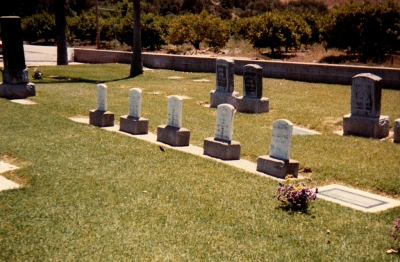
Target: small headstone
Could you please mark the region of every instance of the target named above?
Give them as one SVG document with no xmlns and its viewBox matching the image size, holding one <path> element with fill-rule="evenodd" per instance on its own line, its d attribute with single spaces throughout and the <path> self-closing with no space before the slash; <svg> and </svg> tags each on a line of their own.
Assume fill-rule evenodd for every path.
<svg viewBox="0 0 400 262">
<path fill-rule="evenodd" d="M 129 107 L 129 113 L 128 115 L 132 117 L 140 118 L 141 112 L 141 106 L 142 94 L 142 90 L 138 88 L 132 88 L 131 90 L 130 88 L 129 98 L 130 96 Z"/>
<path fill-rule="evenodd" d="M 352 135 L 376 138 L 383 138 L 389 136 L 389 129 L 390 121 L 388 116 L 381 116 L 381 95 L 382 91 L 381 82 L 381 78 L 375 75 L 367 73 L 359 74 L 353 77 L 351 92 L 351 114 L 343 115 L 343 135 Z"/>
<path fill-rule="evenodd" d="M 167 121 L 167 125 L 172 127 L 179 128 L 181 127 L 182 123 L 182 99 L 177 96 L 172 96 L 168 98 L 168 108 Z"/>
<path fill-rule="evenodd" d="M 168 99 L 167 125 L 162 125 L 157 127 L 157 141 L 174 146 L 188 146 L 190 138 L 190 132 L 188 129 L 182 128 L 182 98 L 178 96 L 170 96 Z"/>
<path fill-rule="evenodd" d="M 235 71 L 234 62 L 232 59 L 228 59 L 222 58 L 224 59 L 217 59 L 216 64 L 216 90 L 212 90 L 210 93 L 210 107 L 215 108 L 219 105 L 226 103 L 234 105 L 235 100 L 233 98 L 239 95 L 234 90 L 234 69 Z"/>
<path fill-rule="evenodd" d="M 3 81 L 0 85 L 0 97 L 11 99 L 24 99 L 30 96 L 36 96 L 35 84 L 29 82 L 28 70 L 26 68 L 22 34 L 21 21 L 20 17 L 14 16 L 4 16 L 0 17 L 1 31 L 0 29 L 3 48 L 3 56 L 4 68 L 2 71 Z"/>
<path fill-rule="evenodd" d="M 232 140 L 233 128 L 233 124 L 235 108 L 231 105 L 227 104 L 222 104 L 217 107 L 216 127 L 215 128 L 215 136 L 214 136 L 216 140 L 230 141 Z"/>
<path fill-rule="evenodd" d="M 258 65 L 252 64 L 248 64 L 243 67 L 243 96 L 236 98 L 235 107 L 238 112 L 249 113 L 260 113 L 269 111 L 269 98 L 262 97 L 263 87 L 263 83 L 262 79 L 263 69 Z"/>
<path fill-rule="evenodd" d="M 394 123 L 394 137 L 393 141 L 396 143 L 400 143 L 400 118 L 398 119 L 396 119 Z"/>
<path fill-rule="evenodd" d="M 257 171 L 258 171 L 280 178 L 284 178 L 290 174 L 296 177 L 298 176 L 299 162 L 290 158 L 290 151 L 292 140 L 293 125 L 291 121 L 284 119 L 280 119 L 273 122 L 273 127 L 271 140 L 270 147 L 270 155 L 259 156 L 257 160 Z"/>
<path fill-rule="evenodd" d="M 274 122 L 273 125 L 271 141 L 270 146 L 270 156 L 274 158 L 285 160 L 290 159 L 290 151 L 292 139 L 293 125 L 290 121 L 282 119 Z"/>
<path fill-rule="evenodd" d="M 102 111 L 107 111 L 107 86 L 104 84 L 98 84 L 97 87 L 97 110 Z"/>
<path fill-rule="evenodd" d="M 240 152 L 241 148 L 240 143 L 236 141 L 232 141 L 234 115 L 235 109 L 232 105 L 228 104 L 220 104 L 217 108 L 217 112 L 215 132 L 214 137 L 206 138 L 204 141 L 204 155 L 206 155 L 224 160 L 236 160 L 240 159 Z"/>
<path fill-rule="evenodd" d="M 139 88 L 131 88 L 129 94 L 130 99 L 129 104 L 129 111 L 128 115 L 120 116 L 120 131 L 126 132 L 135 135 L 148 134 L 148 119 L 141 117 L 141 112 L 142 90 Z"/>
<path fill-rule="evenodd" d="M 262 74 L 263 70 L 261 66 L 253 64 L 248 64 L 243 67 L 243 94 L 245 97 L 254 98 L 261 98 L 262 96 L 262 90 L 263 86 L 262 81 Z"/>
<path fill-rule="evenodd" d="M 97 109 L 95 110 L 90 110 L 89 121 L 90 124 L 95 126 L 102 127 L 114 126 L 114 114 L 111 112 L 107 111 L 107 86 L 104 84 L 100 84 L 98 85 L 97 86 Z"/>
</svg>

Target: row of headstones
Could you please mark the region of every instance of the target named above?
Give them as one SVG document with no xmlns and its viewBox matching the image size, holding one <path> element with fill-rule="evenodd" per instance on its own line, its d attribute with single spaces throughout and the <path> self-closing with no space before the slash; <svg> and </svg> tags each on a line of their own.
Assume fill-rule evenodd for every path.
<svg viewBox="0 0 400 262">
<path fill-rule="evenodd" d="M 243 67 L 243 96 L 239 96 L 239 93 L 234 91 L 234 72 L 235 68 L 233 59 L 217 59 L 216 64 L 216 90 L 212 90 L 210 93 L 210 107 L 216 108 L 218 105 L 226 103 L 235 107 L 238 112 L 251 113 L 260 113 L 269 111 L 269 99 L 262 96 L 263 88 L 262 78 L 263 70 L 259 65 L 253 64 L 248 64 Z"/>
<path fill-rule="evenodd" d="M 296 178 L 298 174 L 299 162 L 290 158 L 290 150 L 292 137 L 293 125 L 289 120 L 281 119 L 274 122 L 270 147 L 270 155 L 260 156 L 257 160 L 257 171 L 265 173 L 276 177 L 283 178 L 288 174 L 292 174 Z M 232 140 L 233 128 L 233 124 L 235 109 L 232 105 L 226 103 L 218 105 L 217 110 L 216 123 L 214 137 L 204 138 L 203 154 L 212 157 L 224 160 L 239 160 L 240 156 L 241 146 L 239 142 Z M 157 129 L 157 141 L 173 146 L 189 146 L 190 132 L 188 129 L 182 127 L 182 98 L 175 96 L 168 97 L 168 105 L 167 124 L 158 126 Z M 120 131 L 135 135 L 148 134 L 148 119 L 141 117 L 141 107 L 142 91 L 138 88 L 130 89 L 129 114 L 120 117 Z M 89 119 L 89 124 L 100 127 L 114 126 L 114 114 L 107 110 L 107 86 L 100 83 L 97 87 L 97 109 L 90 110 Z"/>
<path fill-rule="evenodd" d="M 381 104 L 381 92 L 382 94 L 381 78 L 373 74 L 365 73 L 354 76 L 352 80 L 351 101 L 351 114 L 343 115 L 343 134 L 377 138 L 383 138 L 389 135 L 390 120 L 388 116 L 380 116 Z M 254 113 L 269 112 L 269 99 L 262 97 L 263 84 L 262 83 L 262 75 L 263 69 L 259 65 L 251 64 L 243 66 L 243 96 L 239 96 L 238 92 L 234 92 L 234 70 L 235 68 L 233 59 L 217 59 L 216 64 L 216 90 L 210 91 L 210 107 L 216 107 L 220 104 L 227 103 L 233 105 L 238 112 Z M 400 119 L 396 119 L 394 123 L 394 142 L 400 142 Z"/>
<path fill-rule="evenodd" d="M 378 76 L 367 73 L 359 74 L 353 77 L 351 91 L 351 113 L 343 116 L 343 135 L 351 135 L 375 138 L 384 138 L 389 136 L 390 122 L 389 116 L 381 115 L 382 79 Z M 394 123 L 394 142 L 400 143 L 400 119 L 396 119 Z"/>
</svg>

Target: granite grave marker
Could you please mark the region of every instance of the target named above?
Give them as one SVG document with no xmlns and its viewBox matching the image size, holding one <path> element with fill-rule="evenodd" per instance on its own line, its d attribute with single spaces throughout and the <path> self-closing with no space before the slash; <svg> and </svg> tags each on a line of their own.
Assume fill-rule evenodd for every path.
<svg viewBox="0 0 400 262">
<path fill-rule="evenodd" d="M 89 118 L 89 122 L 90 124 L 95 126 L 102 127 L 114 126 L 114 116 L 113 112 L 107 111 L 107 86 L 104 84 L 98 84 L 97 87 L 97 109 L 93 110 L 90 110 Z"/>
<path fill-rule="evenodd" d="M 231 59 L 217 59 L 216 64 L 216 90 L 212 90 L 210 93 L 210 107 L 215 108 L 220 104 L 226 103 L 234 105 L 234 97 L 238 96 L 238 93 L 234 91 L 234 61 Z"/>
<path fill-rule="evenodd" d="M 148 134 L 148 119 L 141 117 L 142 90 L 139 88 L 131 88 L 129 94 L 130 99 L 129 102 L 129 111 L 128 115 L 120 116 L 120 131 L 126 132 L 135 135 L 144 134 Z"/>
</svg>

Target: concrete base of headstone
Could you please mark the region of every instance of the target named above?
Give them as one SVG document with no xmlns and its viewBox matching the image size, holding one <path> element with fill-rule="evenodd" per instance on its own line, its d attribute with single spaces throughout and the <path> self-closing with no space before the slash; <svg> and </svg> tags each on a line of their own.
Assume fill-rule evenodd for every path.
<svg viewBox="0 0 400 262">
<path fill-rule="evenodd" d="M 396 119 L 394 123 L 394 137 L 393 142 L 398 143 L 400 143 L 400 118 L 398 119 Z"/>
<path fill-rule="evenodd" d="M 240 143 L 236 141 L 225 142 L 223 141 L 215 140 L 214 137 L 210 137 L 205 139 L 204 140 L 203 154 L 206 155 L 223 160 L 238 160 L 240 159 L 240 155 L 241 147 Z"/>
<path fill-rule="evenodd" d="M 89 124 L 100 127 L 105 127 L 114 126 L 114 113 L 110 112 L 110 111 L 90 110 L 89 120 Z"/>
<path fill-rule="evenodd" d="M 173 146 L 189 146 L 190 138 L 190 132 L 188 129 L 182 128 L 178 128 L 171 126 L 166 125 L 162 125 L 157 127 L 157 141 Z"/>
<path fill-rule="evenodd" d="M 1 98 L 14 99 L 24 99 L 31 96 L 35 96 L 36 94 L 35 84 L 34 83 L 22 84 L 18 84 L 0 83 L 0 96 Z"/>
<path fill-rule="evenodd" d="M 355 115 L 348 114 L 343 116 L 343 135 L 352 135 L 372 138 L 376 138 L 378 139 L 387 137 L 389 134 L 390 120 L 388 116 L 380 116 L 379 118 L 359 116 Z"/>
<path fill-rule="evenodd" d="M 235 98 L 239 96 L 239 93 L 237 92 L 228 92 L 217 90 L 212 90 L 210 93 L 210 107 L 215 108 L 219 105 L 222 104 L 226 104 L 224 103 L 230 104 L 235 107 L 235 103 L 236 99 Z"/>
<path fill-rule="evenodd" d="M 140 117 L 140 118 L 133 117 L 131 116 L 125 115 L 120 117 L 120 131 L 128 133 L 135 135 L 144 134 L 148 134 L 148 119 Z"/>
<path fill-rule="evenodd" d="M 282 160 L 271 157 L 268 155 L 264 156 L 259 156 L 257 160 L 257 171 L 270 175 L 275 177 L 284 179 L 287 175 L 292 175 L 297 178 L 298 176 L 299 162 L 295 160 L 291 159 L 287 160 Z"/>
<path fill-rule="evenodd" d="M 250 113 L 258 113 L 269 112 L 269 98 L 262 97 L 261 99 L 255 98 L 251 98 L 242 96 L 236 98 L 236 108 L 237 112 Z"/>
</svg>

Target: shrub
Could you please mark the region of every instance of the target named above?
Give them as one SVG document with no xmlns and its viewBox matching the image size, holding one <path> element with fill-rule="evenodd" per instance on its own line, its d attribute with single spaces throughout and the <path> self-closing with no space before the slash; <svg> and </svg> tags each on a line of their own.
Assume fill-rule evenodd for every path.
<svg viewBox="0 0 400 262">
<path fill-rule="evenodd" d="M 22 19 L 22 26 L 23 36 L 24 40 L 30 43 L 39 41 L 43 41 L 47 43 L 51 39 L 55 39 L 55 18 L 51 15 L 45 12 L 44 13 L 36 14 Z"/>
<path fill-rule="evenodd" d="M 230 32 L 228 23 L 212 15 L 205 11 L 204 10 L 201 14 L 197 15 L 190 14 L 181 16 L 178 17 L 171 22 L 171 26 L 169 32 L 168 39 L 171 44 L 180 44 L 189 43 L 193 45 L 196 50 L 200 49 L 200 43 L 204 41 L 207 44 L 213 47 L 223 47 L 229 39 Z"/>
</svg>

